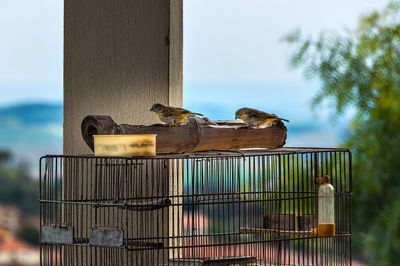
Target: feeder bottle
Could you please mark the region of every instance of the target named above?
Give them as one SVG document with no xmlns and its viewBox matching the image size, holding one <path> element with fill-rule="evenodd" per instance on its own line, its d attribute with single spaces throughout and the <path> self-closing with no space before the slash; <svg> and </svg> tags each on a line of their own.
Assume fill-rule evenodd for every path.
<svg viewBox="0 0 400 266">
<path fill-rule="evenodd" d="M 319 188 L 318 193 L 318 236 L 335 236 L 334 208 L 334 187 L 330 184 L 330 180 L 329 176 L 326 176 L 322 178 L 317 178 L 317 182 L 322 182 Z"/>
</svg>

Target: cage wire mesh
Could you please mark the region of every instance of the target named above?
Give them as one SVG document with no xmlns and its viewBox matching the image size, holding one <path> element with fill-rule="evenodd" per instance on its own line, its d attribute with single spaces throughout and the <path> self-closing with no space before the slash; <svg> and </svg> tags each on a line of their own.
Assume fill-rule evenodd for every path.
<svg viewBox="0 0 400 266">
<path fill-rule="evenodd" d="M 184 154 L 167 154 L 146 158 L 49 155 L 40 159 L 41 265 L 351 265 L 351 153 L 345 149 L 282 148 L 274 150 L 258 150 L 234 152 L 208 152 Z M 336 235 L 332 237 L 319 237 L 312 234 L 311 229 L 317 227 L 318 204 L 318 185 L 314 179 L 328 174 L 335 189 L 335 213 Z"/>
</svg>

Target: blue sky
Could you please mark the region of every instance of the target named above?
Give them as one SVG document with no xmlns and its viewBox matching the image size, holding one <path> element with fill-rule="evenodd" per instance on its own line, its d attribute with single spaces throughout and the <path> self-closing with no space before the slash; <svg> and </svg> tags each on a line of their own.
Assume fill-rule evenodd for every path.
<svg viewBox="0 0 400 266">
<path fill-rule="evenodd" d="M 316 120 L 324 124 L 327 119 L 327 109 L 322 107 L 316 112 L 311 112 L 309 102 L 318 89 L 318 83 L 306 83 L 303 79 L 300 71 L 291 71 L 287 64 L 292 48 L 280 41 L 284 35 L 296 28 L 301 28 L 305 34 L 315 35 L 322 31 L 342 31 L 345 27 L 354 28 L 360 14 L 376 8 L 381 8 L 388 2 L 380 0 L 235 0 L 184 0 L 184 107 L 203 112 L 212 119 L 232 119 L 235 107 L 250 106 L 276 113 L 300 124 Z M 62 102 L 63 22 L 63 0 L 17 0 L 7 1 L 1 0 L 0 5 L 0 87 L 1 93 L 0 106 L 29 101 Z"/>
<path fill-rule="evenodd" d="M 293 48 L 281 41 L 282 37 L 296 28 L 300 28 L 307 35 L 317 35 L 320 31 L 341 32 L 345 28 L 355 28 L 360 14 L 385 5 L 387 1 L 379 0 L 303 0 L 299 1 L 287 0 L 186 0 L 184 11 L 184 65 L 185 103 L 201 99 L 197 89 L 191 89 L 201 84 L 207 84 L 215 87 L 206 93 L 204 97 L 217 99 L 230 98 L 242 99 L 244 92 L 251 93 L 254 84 L 259 88 L 263 86 L 265 93 L 257 92 L 254 101 L 260 101 L 260 97 L 268 101 L 274 101 L 286 105 L 282 98 L 286 101 L 287 107 L 292 106 L 293 101 L 306 105 L 318 89 L 318 83 L 305 83 L 300 70 L 293 71 L 288 68 L 288 60 Z M 218 87 L 222 84 L 226 85 L 237 84 L 242 84 L 242 90 L 226 92 Z M 280 101 L 273 100 L 269 96 L 278 96 L 282 86 L 288 88 L 282 92 Z"/>
<path fill-rule="evenodd" d="M 184 10 L 184 21 L 185 25 L 184 40 L 185 78 L 186 82 L 218 81 L 267 82 L 301 82 L 302 78 L 299 73 L 289 71 L 286 62 L 291 50 L 279 40 L 287 33 L 298 27 L 302 29 L 306 34 L 317 34 L 321 31 L 338 31 L 345 27 L 354 28 L 360 13 L 363 13 L 374 8 L 381 8 L 386 4 L 386 0 L 279 0 L 186 0 Z"/>
<path fill-rule="evenodd" d="M 63 1 L 59 0 L 11 0 L 13 1 L 0 0 L 0 88 L 2 96 L 0 99 L 0 105 L 8 104 L 17 102 L 41 100 L 62 102 L 62 67 L 63 57 L 62 53 L 63 45 Z"/>
</svg>

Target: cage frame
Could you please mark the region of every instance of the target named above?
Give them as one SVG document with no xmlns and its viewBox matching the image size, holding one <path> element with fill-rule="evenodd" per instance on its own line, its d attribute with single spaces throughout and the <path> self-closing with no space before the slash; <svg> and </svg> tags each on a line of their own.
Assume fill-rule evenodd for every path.
<svg viewBox="0 0 400 266">
<path fill-rule="evenodd" d="M 40 190 L 40 197 L 39 201 L 41 205 L 40 211 L 41 217 L 41 227 L 40 231 L 41 239 L 41 265 L 53 265 L 53 261 L 43 259 L 52 252 L 51 248 L 59 249 L 59 253 L 69 248 L 64 248 L 64 246 L 80 247 L 90 249 L 95 245 L 95 249 L 104 249 L 106 253 L 108 249 L 113 249 L 116 247 L 109 247 L 103 246 L 99 247 L 92 243 L 91 244 L 79 243 L 72 241 L 72 243 L 51 243 L 47 241 L 43 241 L 43 226 L 46 226 L 43 216 L 46 216 L 45 210 L 43 205 L 50 204 L 61 204 L 61 206 L 72 204 L 88 206 L 90 205 L 94 208 L 101 208 L 102 205 L 105 208 L 119 208 L 128 213 L 128 209 L 132 210 L 132 208 L 145 208 L 149 207 L 148 201 L 142 206 L 129 204 L 127 196 L 124 202 L 118 205 L 114 203 L 108 206 L 104 202 L 102 203 L 70 201 L 59 201 L 43 199 L 43 186 L 44 185 L 43 175 L 48 169 L 42 169 L 43 163 L 47 160 L 62 160 L 66 159 L 79 160 L 119 160 L 128 162 L 132 162 L 135 160 L 161 160 L 172 161 L 176 160 L 189 161 L 189 160 L 196 161 L 196 159 L 207 160 L 212 160 L 214 159 L 221 160 L 225 158 L 241 160 L 245 161 L 248 158 L 275 156 L 279 161 L 277 165 L 286 167 L 285 156 L 287 156 L 289 164 L 290 155 L 302 156 L 306 155 L 319 154 L 330 154 L 332 157 L 332 153 L 337 154 L 344 154 L 344 159 L 347 155 L 347 160 L 340 161 L 340 169 L 343 165 L 344 171 L 347 171 L 347 178 L 345 183 L 346 189 L 335 192 L 335 198 L 342 199 L 346 204 L 345 210 L 346 212 L 345 217 L 347 225 L 345 232 L 333 237 L 328 237 L 312 236 L 309 230 L 305 230 L 302 234 L 300 230 L 281 230 L 281 228 L 272 228 L 267 229 L 263 228 L 239 228 L 239 235 L 262 235 L 267 234 L 272 235 L 276 235 L 278 239 L 264 239 L 256 241 L 220 243 L 214 243 L 195 245 L 190 245 L 189 248 L 196 252 L 196 248 L 200 249 L 205 248 L 215 248 L 236 245 L 254 245 L 261 244 L 265 248 L 266 243 L 278 244 L 277 245 L 279 255 L 277 256 L 275 261 L 271 261 L 267 264 L 266 258 L 264 262 L 258 257 L 255 256 L 237 256 L 237 262 L 231 255 L 231 260 L 226 259 L 222 262 L 222 257 L 219 262 L 218 259 L 210 262 L 202 261 L 202 257 L 184 258 L 178 250 L 184 250 L 188 248 L 187 246 L 167 246 L 161 245 L 147 247 L 146 249 L 140 248 L 128 248 L 128 237 L 123 239 L 124 245 L 117 247 L 124 251 L 122 256 L 128 257 L 128 252 L 143 252 L 147 250 L 164 249 L 168 250 L 168 255 L 161 255 L 164 257 L 168 256 L 167 260 L 163 258 L 163 262 L 159 262 L 158 265 L 202 265 L 206 264 L 213 265 L 233 265 L 239 263 L 248 263 L 249 265 L 272 265 L 283 265 L 287 260 L 284 251 L 282 257 L 281 254 L 286 242 L 291 242 L 301 241 L 306 242 L 310 241 L 321 242 L 321 250 L 318 252 L 329 253 L 328 250 L 322 250 L 324 246 L 328 246 L 329 241 L 335 242 L 336 241 L 331 239 L 343 238 L 345 243 L 343 248 L 340 243 L 333 243 L 341 249 L 340 252 L 334 248 L 335 256 L 341 256 L 340 253 L 345 253 L 345 258 L 339 260 L 341 263 L 333 265 L 351 265 L 351 203 L 352 183 L 351 160 L 351 153 L 348 149 L 340 148 L 280 148 L 271 150 L 260 149 L 233 151 L 213 151 L 177 154 L 173 153 L 168 153 L 158 154 L 155 156 L 143 158 L 144 157 L 112 157 L 104 156 L 82 155 L 47 155 L 40 158 L 40 168 L 39 172 L 40 176 L 39 182 Z M 175 201 L 174 198 L 169 201 L 164 197 L 159 195 L 148 197 L 137 197 L 136 199 L 144 200 L 149 198 L 155 200 L 164 200 L 163 203 L 157 205 L 165 205 L 157 209 L 172 208 L 178 208 L 178 219 L 182 219 L 183 211 L 184 206 L 190 205 L 194 206 L 199 204 L 191 203 L 185 203 L 183 200 L 188 198 L 202 195 L 201 193 L 198 195 L 193 194 L 182 194 L 182 199 L 181 203 L 178 196 L 178 202 Z M 314 162 L 316 168 L 311 170 L 323 174 L 321 168 L 323 168 L 325 162 L 328 169 L 329 158 L 321 162 L 322 166 L 319 162 Z M 295 193 L 295 191 L 282 191 L 280 184 L 279 186 L 279 191 L 275 191 L 274 193 L 278 192 L 280 201 L 285 200 L 285 198 L 281 196 L 288 193 Z M 224 198 L 222 201 L 218 201 L 214 204 L 209 202 L 202 205 L 220 204 L 224 205 L 235 204 L 234 202 L 226 202 Z M 134 262 L 129 262 L 127 258 L 123 263 L 117 263 L 114 265 L 139 265 Z M 63 265 L 78 265 L 73 262 L 67 263 L 62 257 L 63 261 L 62 263 L 60 258 L 60 263 Z M 245 192 L 239 191 L 239 196 L 251 195 L 252 191 Z M 212 195 L 209 193 L 205 193 L 209 196 L 215 196 L 219 199 L 224 193 L 218 193 Z M 250 202 L 249 204 L 257 204 L 255 200 L 250 200 L 239 203 L 240 204 L 248 204 L 246 202 Z M 300 223 L 296 219 L 291 226 L 299 226 Z M 302 248 L 303 263 L 305 257 L 304 252 L 307 252 L 304 246 Z M 331 265 L 329 259 L 328 259 L 320 265 Z M 281 217 L 280 207 L 278 210 L 278 224 L 281 218 Z M 289 225 L 293 219 L 292 217 L 284 217 L 282 220 L 289 219 Z M 279 181 L 282 175 L 281 171 L 283 170 L 279 166 Z M 318 255 L 317 258 L 313 259 L 311 265 L 314 265 L 318 259 Z M 314 193 L 317 191 L 302 191 L 302 193 Z M 143 239 L 137 238 L 133 241 L 143 241 Z M 265 199 L 260 202 L 269 201 L 274 201 L 271 199 L 265 200 Z M 177 225 L 183 226 L 183 220 Z M 219 237 L 212 233 L 210 237 Z M 174 261 L 176 255 L 180 261 Z M 179 214 L 179 208 L 182 208 L 182 213 Z M 203 237 L 207 237 L 207 233 L 200 236 Z M 104 265 L 105 261 L 101 261 L 100 265 Z M 300 244 L 297 248 L 300 254 Z M 170 236 L 167 236 L 169 242 L 171 240 Z M 252 255 L 252 252 L 248 252 L 244 255 L 248 254 Z M 299 193 L 298 197 L 294 199 L 300 200 Z M 173 186 L 180 185 L 178 184 L 170 184 Z M 125 220 L 128 220 L 128 215 L 126 215 Z M 147 209 L 143 211 L 155 211 Z M 172 192 L 170 187 L 168 193 Z M 126 187 L 128 187 L 128 183 L 125 183 Z M 128 229 L 127 221 L 125 225 Z M 51 250 L 46 250 L 49 246 Z M 260 262 L 262 264 L 253 264 Z M 59 168 L 56 172 L 61 171 Z M 53 181 L 57 182 L 57 178 Z M 315 194 L 313 197 L 315 202 Z M 296 261 L 300 261 L 298 257 Z M 299 265 L 307 265 L 305 263 Z M 315 161 L 315 158 L 310 159 Z M 307 262 L 310 263 L 310 262 L 307 258 Z M 297 158 L 297 165 L 299 162 Z M 170 257 L 172 253 L 172 260 Z M 314 176 L 315 179 L 318 176 Z M 343 184 L 339 184 L 340 187 Z M 183 231 L 185 229 L 179 229 Z M 289 243 L 289 249 L 291 248 Z M 78 250 L 76 253 L 79 254 Z M 254 257 L 257 259 L 253 260 Z M 303 165 L 301 167 L 303 170 Z M 311 179 L 307 181 L 312 181 Z M 336 190 L 335 183 L 334 186 Z M 163 235 L 162 238 L 166 236 Z M 178 243 L 183 243 L 178 241 Z M 233 193 L 225 193 L 229 194 Z M 294 183 L 293 188 L 294 190 Z M 228 211 L 229 213 L 229 206 Z M 290 264 L 290 257 L 289 262 Z"/>
</svg>

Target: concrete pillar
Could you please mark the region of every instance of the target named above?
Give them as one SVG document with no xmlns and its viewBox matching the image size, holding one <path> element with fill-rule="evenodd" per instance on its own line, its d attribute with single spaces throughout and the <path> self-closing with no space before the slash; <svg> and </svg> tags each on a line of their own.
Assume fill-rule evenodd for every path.
<svg viewBox="0 0 400 266">
<path fill-rule="evenodd" d="M 157 115 L 149 110 L 153 103 L 159 103 L 175 106 L 182 106 L 183 35 L 183 17 L 182 0 L 64 0 L 64 154 L 88 154 L 92 153 L 81 137 L 80 127 L 82 119 L 89 114 L 102 114 L 109 115 L 118 123 L 141 124 L 153 123 L 158 121 Z M 182 208 L 177 206 L 172 209 L 165 209 L 162 218 L 155 213 L 130 213 L 128 219 L 135 221 L 139 218 L 151 215 L 163 230 L 164 236 L 180 235 L 181 225 Z M 66 247 L 63 252 L 65 265 L 78 265 L 75 261 L 102 262 L 96 265 L 110 265 L 102 256 L 100 248 L 92 249 Z M 86 213 L 96 212 L 93 206 L 77 207 L 67 205 L 64 209 L 64 221 L 74 219 L 68 210 L 75 208 L 75 222 L 68 223 L 81 235 L 96 224 L 91 220 L 86 220 Z M 64 192 L 78 190 L 78 185 L 86 186 L 95 182 L 89 182 L 89 177 L 84 175 L 85 171 L 77 171 L 75 177 L 66 170 Z M 146 260 L 155 258 L 131 258 L 132 254 L 122 249 L 112 255 L 112 259 L 118 258 L 125 265 L 147 265 Z M 165 179 L 169 194 L 182 194 L 182 185 L 176 186 L 176 180 L 181 177 L 170 174 L 170 180 Z M 179 252 L 172 253 L 166 249 L 157 253 L 162 263 L 167 263 L 169 254 L 179 256 Z M 125 228 L 133 235 L 138 234 L 138 228 L 116 223 L 115 228 Z M 71 192 L 72 200 L 87 198 L 87 194 L 78 196 Z M 170 170 L 168 168 L 164 170 L 167 176 Z M 106 211 L 96 210 L 99 214 Z M 172 160 L 168 165 L 176 164 Z M 84 231 L 81 224 L 87 227 Z M 149 186 L 153 184 L 142 182 Z M 126 219 L 120 219 L 120 223 Z M 171 182 L 174 177 L 175 183 Z"/>
<path fill-rule="evenodd" d="M 82 139 L 80 131 L 80 125 L 83 118 L 89 114 L 108 114 L 118 123 L 141 124 L 156 122 L 157 118 L 153 112 L 149 112 L 151 105 L 157 102 L 174 106 L 182 106 L 182 55 L 183 47 L 182 30 L 183 26 L 182 15 L 182 0 L 65 0 L 64 21 L 64 154 L 87 154 L 91 152 Z"/>
</svg>

